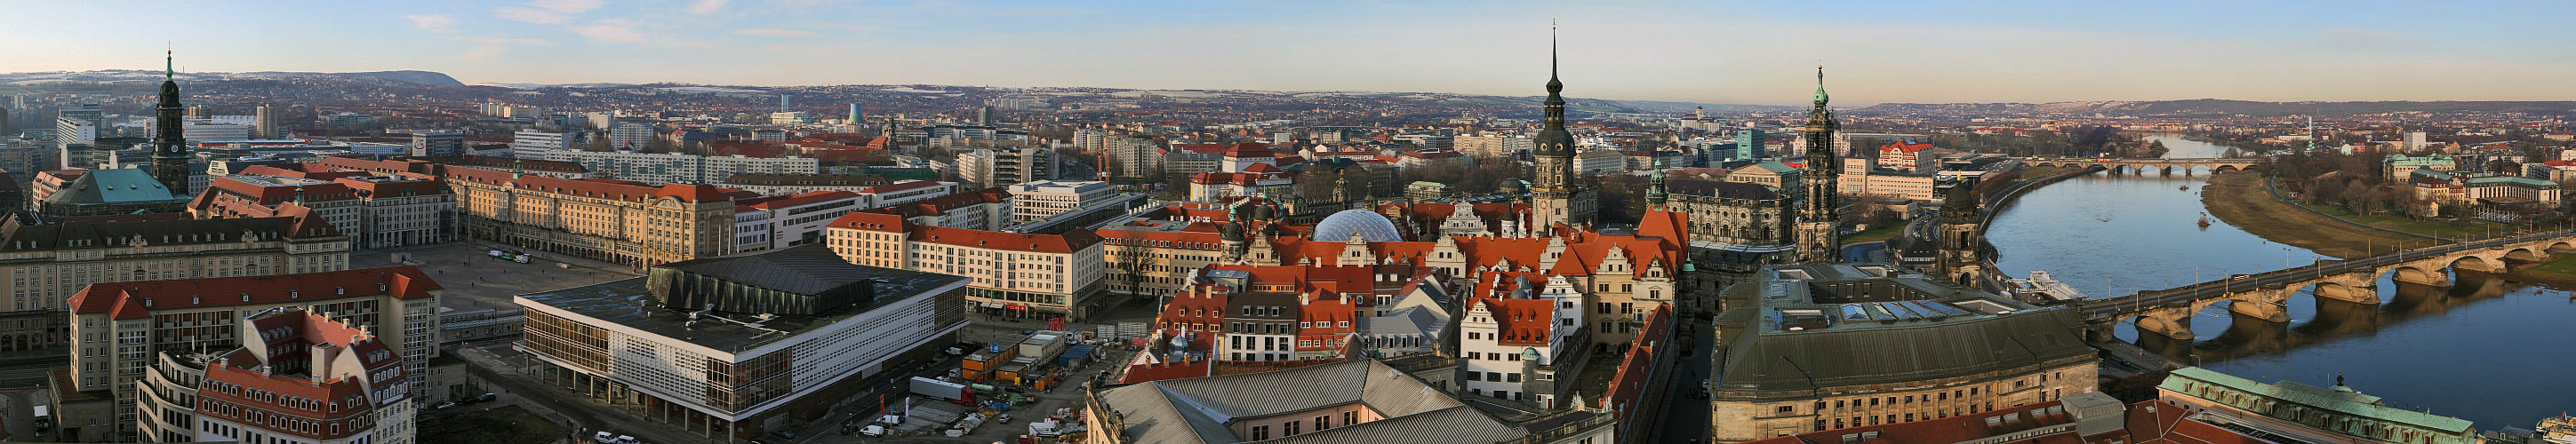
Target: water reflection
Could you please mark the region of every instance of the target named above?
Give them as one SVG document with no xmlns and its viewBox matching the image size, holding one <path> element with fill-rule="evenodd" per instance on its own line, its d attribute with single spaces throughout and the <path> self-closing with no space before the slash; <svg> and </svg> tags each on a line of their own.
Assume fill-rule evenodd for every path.
<svg viewBox="0 0 2576 444">
<path fill-rule="evenodd" d="M 2460 273 L 2449 286 L 2408 285 L 2382 275 L 2376 284 L 2381 304 L 2362 304 L 2314 296 L 2312 286 L 2287 301 L 2288 324 L 2235 316 L 2223 302 L 2194 315 L 2189 322 L 2199 341 L 2179 341 L 2152 334 L 2140 335 L 2126 322 L 2114 328 L 2116 336 L 2168 357 L 2258 381 L 2294 380 L 2324 386 L 2343 373 L 2357 389 L 2386 398 L 2393 407 L 2430 409 L 2432 413 L 2472 420 L 2478 428 L 2529 427 L 2537 419 L 2576 407 L 2576 384 L 2563 383 L 2576 358 L 2576 302 L 2567 290 L 2510 282 L 2490 274 Z M 2181 285 L 2235 273 L 2258 272 L 2305 265 L 2317 256 L 2306 250 L 2266 241 L 2220 221 L 2205 229 L 2195 223 L 2202 208 L 2195 193 L 2208 174 L 2186 175 L 2094 174 L 2035 190 L 1995 220 L 1987 236 L 1999 251 L 1997 266 L 2013 276 L 2044 269 L 2093 296 Z M 2167 157 L 2213 157 L 2225 148 L 2173 138 L 2158 138 L 2174 151 Z"/>
</svg>

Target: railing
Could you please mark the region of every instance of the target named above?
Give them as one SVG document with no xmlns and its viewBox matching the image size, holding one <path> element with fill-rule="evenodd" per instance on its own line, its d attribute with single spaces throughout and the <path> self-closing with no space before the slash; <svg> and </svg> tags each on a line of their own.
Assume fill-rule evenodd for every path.
<svg viewBox="0 0 2576 444">
<path fill-rule="evenodd" d="M 2409 255 L 2419 259 L 2463 251 L 2507 245 L 2513 243 L 2576 236 L 2576 229 L 2493 238 L 2403 251 L 2392 254 L 2356 259 L 2326 262 L 2322 261 L 2313 265 L 2255 274 L 2243 279 L 2229 277 L 2163 290 L 2145 291 L 2114 298 L 2084 301 L 2082 311 L 2089 319 L 2135 311 L 2151 306 L 2169 305 L 2184 296 L 2197 300 L 2210 295 L 2214 290 L 2218 295 L 2231 294 L 2236 286 L 2254 289 L 2272 285 L 2264 282 L 2281 276 L 2299 274 L 2327 275 L 2404 263 Z"/>
</svg>

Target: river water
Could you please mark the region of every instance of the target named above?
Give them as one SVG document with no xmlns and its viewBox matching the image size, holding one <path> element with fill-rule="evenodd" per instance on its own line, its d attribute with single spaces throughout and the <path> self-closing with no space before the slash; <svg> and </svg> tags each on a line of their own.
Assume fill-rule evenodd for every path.
<svg viewBox="0 0 2576 444">
<path fill-rule="evenodd" d="M 2178 360 L 2262 382 L 2289 380 L 2330 387 L 2339 372 L 2354 389 L 2383 398 L 2386 404 L 2472 420 L 2480 430 L 2532 426 L 2538 419 L 2576 408 L 2576 345 L 2576 302 L 2569 291 L 2468 274 L 2450 288 L 2397 283 L 2383 276 L 2380 283 L 2382 305 L 2361 305 L 2300 294 L 2288 302 L 2292 320 L 2286 325 L 2236 317 L 2221 303 L 2199 313 L 2189 322 L 2198 340 L 2186 343 L 2150 333 L 2143 338 L 2126 322 L 2115 329 L 2119 337 Z M 1998 251 L 1997 267 L 2016 278 L 2041 269 L 2094 297 L 2185 285 L 2226 276 L 2306 265 L 2323 256 L 2305 249 L 2264 240 L 2212 217 L 2208 228 L 2196 225 L 2204 210 L 2197 195 L 2209 172 L 2173 176 L 2100 173 L 2070 179 L 2029 192 L 1993 222 L 1986 235 Z M 2153 136 L 2171 149 L 2166 157 L 2217 157 L 2226 148 L 2171 136 Z"/>
</svg>

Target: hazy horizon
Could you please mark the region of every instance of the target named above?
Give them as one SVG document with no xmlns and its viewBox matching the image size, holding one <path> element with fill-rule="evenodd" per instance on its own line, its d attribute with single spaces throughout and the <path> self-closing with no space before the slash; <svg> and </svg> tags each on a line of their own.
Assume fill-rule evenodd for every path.
<svg viewBox="0 0 2576 444">
<path fill-rule="evenodd" d="M 682 83 L 771 87 L 862 84 L 1303 91 L 1429 92 L 1513 96 L 1539 95 L 1548 73 L 1548 22 L 1561 22 L 1562 72 L 1569 97 L 1762 105 L 1803 104 L 1814 87 L 1814 66 L 1824 63 L 1836 105 L 2225 99 L 2259 101 L 2575 101 L 2576 33 L 2549 20 L 2576 10 L 2576 4 L 2507 2 L 2424 11 L 2424 4 L 2399 2 L 2088 4 L 1989 2 L 1652 3 L 1578 7 L 1544 3 L 1315 4 L 763 1 L 759 0 L 526 0 L 335 4 L 320 8 L 262 8 L 199 1 L 128 4 L 52 3 L 11 7 L 19 25 L 0 29 L 0 41 L 17 42 L 0 73 L 159 68 L 165 43 L 176 50 L 182 70 L 347 72 L 413 70 L 442 72 L 467 83 Z M 100 28 L 103 22 L 167 25 Z"/>
</svg>

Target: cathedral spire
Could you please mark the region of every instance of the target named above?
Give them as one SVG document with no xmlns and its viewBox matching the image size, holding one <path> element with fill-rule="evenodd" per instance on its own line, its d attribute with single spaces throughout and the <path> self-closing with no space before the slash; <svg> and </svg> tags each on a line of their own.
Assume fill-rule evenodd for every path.
<svg viewBox="0 0 2576 444">
<path fill-rule="evenodd" d="M 1829 97 L 1824 87 L 1824 76 L 1823 65 L 1819 64 L 1817 70 L 1817 89 L 1813 96 L 1813 101 L 1815 106 L 1820 109 L 1826 106 L 1829 100 Z"/>
<path fill-rule="evenodd" d="M 1551 24 L 1550 69 L 1550 79 L 1545 85 L 1548 95 L 1543 102 L 1544 118 L 1547 129 L 1563 129 L 1565 121 L 1563 109 L 1565 102 L 1561 95 L 1563 85 L 1558 74 L 1557 26 L 1552 19 Z"/>
<path fill-rule="evenodd" d="M 175 71 L 174 50 L 165 50 L 165 81 L 175 81 Z"/>
</svg>

